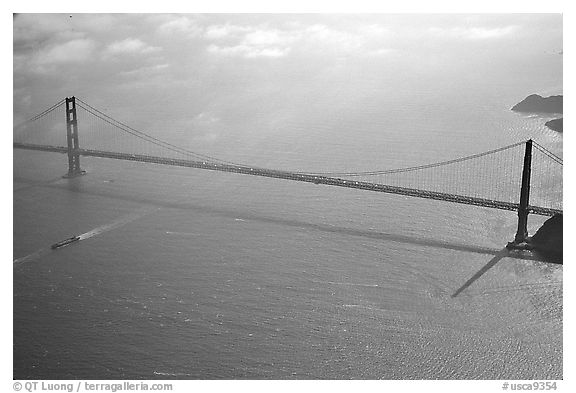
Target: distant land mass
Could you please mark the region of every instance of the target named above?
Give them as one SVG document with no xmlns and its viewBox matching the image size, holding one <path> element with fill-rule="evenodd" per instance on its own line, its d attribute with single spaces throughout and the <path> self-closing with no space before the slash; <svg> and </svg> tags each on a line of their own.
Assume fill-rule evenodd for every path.
<svg viewBox="0 0 576 393">
<path fill-rule="evenodd" d="M 562 132 L 563 132 L 563 118 L 557 118 L 559 119 L 554 119 L 547 122 L 545 124 L 547 127 L 555 131 Z"/>
<path fill-rule="evenodd" d="M 537 94 L 532 94 L 519 103 L 513 106 L 510 110 L 514 111 L 528 113 L 563 113 L 563 95 L 556 95 L 548 97 L 543 97 Z"/>
</svg>

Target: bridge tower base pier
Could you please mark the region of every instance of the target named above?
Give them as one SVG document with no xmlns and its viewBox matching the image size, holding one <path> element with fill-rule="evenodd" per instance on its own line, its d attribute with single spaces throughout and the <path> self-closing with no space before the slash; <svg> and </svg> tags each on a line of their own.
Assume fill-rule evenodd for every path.
<svg viewBox="0 0 576 393">
<path fill-rule="evenodd" d="M 86 174 L 86 172 L 85 170 L 81 170 L 76 172 L 71 173 L 69 172 L 61 176 L 65 179 L 70 179 L 81 176 Z"/>
<path fill-rule="evenodd" d="M 508 243 L 507 248 L 516 248 L 523 243 L 527 243 L 530 239 L 528 235 L 527 225 L 529 212 L 529 203 L 530 185 L 531 171 L 532 149 L 532 145 L 533 141 L 531 139 L 526 142 L 522 178 L 522 182 L 520 196 L 520 201 L 518 211 L 518 226 L 514 241 Z"/>
<path fill-rule="evenodd" d="M 66 97 L 66 116 L 67 136 L 68 158 L 68 173 L 62 177 L 65 178 L 72 178 L 83 175 L 87 172 L 80 168 L 80 157 L 78 153 L 79 146 L 78 133 L 78 127 L 76 107 L 75 97 L 73 96 L 70 98 Z"/>
</svg>

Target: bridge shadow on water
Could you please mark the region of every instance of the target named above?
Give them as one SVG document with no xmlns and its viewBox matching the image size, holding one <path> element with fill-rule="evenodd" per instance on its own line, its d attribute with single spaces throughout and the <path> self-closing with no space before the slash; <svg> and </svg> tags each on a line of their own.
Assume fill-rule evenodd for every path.
<svg viewBox="0 0 576 393">
<path fill-rule="evenodd" d="M 452 296 L 454 298 L 458 296 L 462 292 L 471 285 L 490 269 L 498 263 L 502 259 L 510 255 L 509 249 L 503 248 L 485 265 L 458 289 L 455 292 Z"/>
<path fill-rule="evenodd" d="M 518 259 L 531 260 L 554 264 L 558 264 L 562 265 L 563 261 L 561 256 L 547 255 L 549 256 L 540 255 L 536 252 L 532 253 L 532 252 L 509 250 L 507 248 L 503 248 L 485 265 L 451 295 L 452 299 L 456 297 L 476 281 L 489 270 L 497 264 L 501 260 L 506 257 Z"/>
<path fill-rule="evenodd" d="M 148 198 L 141 195 L 128 195 L 119 193 L 114 190 L 105 190 L 85 187 L 79 183 L 74 181 L 64 183 L 53 180 L 45 182 L 28 182 L 23 179 L 18 179 L 19 182 L 29 183 L 31 187 L 36 187 L 62 189 L 72 192 L 150 205 L 157 207 L 171 209 L 183 209 L 249 221 L 255 221 L 290 227 L 313 230 L 328 233 L 366 238 L 391 242 L 437 248 L 488 255 L 493 255 L 493 258 L 460 287 L 451 297 L 456 297 L 504 258 L 509 258 L 562 264 L 562 261 L 554 260 L 531 252 L 492 248 L 441 240 L 368 230 L 308 222 L 264 215 L 250 212 L 193 204 L 185 201 L 164 201 L 153 198 Z M 25 186 L 14 190 L 16 192 L 29 188 Z"/>
</svg>

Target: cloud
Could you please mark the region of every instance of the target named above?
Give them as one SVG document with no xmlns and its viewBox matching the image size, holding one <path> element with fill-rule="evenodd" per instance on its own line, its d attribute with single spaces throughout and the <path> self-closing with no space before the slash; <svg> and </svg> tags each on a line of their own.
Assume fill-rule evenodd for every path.
<svg viewBox="0 0 576 393">
<path fill-rule="evenodd" d="M 378 25 L 362 25 L 350 31 L 332 28 L 322 24 L 304 25 L 297 23 L 285 24 L 286 29 L 272 28 L 265 25 L 256 26 L 224 25 L 213 25 L 206 28 L 204 35 L 206 39 L 216 42 L 207 47 L 208 52 L 218 54 L 232 56 L 240 56 L 248 58 L 259 57 L 282 57 L 287 55 L 292 51 L 296 49 L 308 50 L 316 53 L 318 48 L 325 50 L 329 49 L 341 52 L 347 52 L 362 49 L 369 49 L 371 55 L 382 55 L 387 51 L 377 43 L 388 37 L 388 29 Z"/>
<path fill-rule="evenodd" d="M 39 46 L 44 47 L 65 42 L 73 39 L 88 38 L 94 39 L 98 36 L 113 31 L 118 27 L 120 17 L 106 14 L 18 14 L 14 19 L 13 25 L 14 49 L 15 52 L 20 52 L 28 50 L 36 51 Z"/>
<path fill-rule="evenodd" d="M 298 35 L 291 32 L 282 31 L 271 29 L 257 29 L 259 30 L 250 31 L 243 37 L 242 42 L 244 45 L 255 46 L 266 46 L 289 45 L 293 43 L 297 38 L 298 40 Z"/>
<path fill-rule="evenodd" d="M 46 38 L 71 29 L 69 18 L 63 15 L 55 14 L 18 14 L 14 19 L 13 25 L 14 41 L 17 42 L 36 42 L 46 40 Z"/>
<path fill-rule="evenodd" d="M 185 16 L 177 16 L 160 25 L 157 30 L 161 34 L 185 34 L 186 36 L 193 37 L 200 36 L 202 33 L 202 29 L 191 19 Z"/>
<path fill-rule="evenodd" d="M 212 25 L 207 27 L 204 33 L 204 37 L 210 40 L 216 40 L 228 38 L 236 38 L 239 34 L 243 34 L 254 30 L 250 27 L 228 24 L 224 25 Z"/>
<path fill-rule="evenodd" d="M 365 41 L 365 37 L 361 34 L 345 31 L 334 29 L 324 25 L 317 24 L 306 28 L 305 33 L 307 40 L 314 40 L 318 44 L 325 46 L 334 46 L 340 50 L 344 51 L 348 51 L 352 49 L 357 48 L 363 45 Z"/>
<path fill-rule="evenodd" d="M 119 73 L 124 76 L 141 78 L 142 77 L 149 77 L 153 75 L 156 75 L 167 69 L 171 65 L 164 63 L 155 65 L 142 67 L 134 69 L 127 71 L 123 71 Z"/>
<path fill-rule="evenodd" d="M 39 52 L 35 57 L 34 62 L 40 65 L 45 65 L 65 63 L 80 63 L 85 62 L 91 58 L 96 47 L 96 43 L 89 39 L 76 39 L 49 47 Z"/>
<path fill-rule="evenodd" d="M 139 39 L 132 38 L 128 38 L 123 40 L 114 42 L 108 45 L 104 52 L 104 56 L 111 56 L 127 54 L 129 55 L 140 54 L 147 54 L 160 51 L 161 48 L 148 45 Z"/>
<path fill-rule="evenodd" d="M 494 39 L 507 36 L 516 31 L 518 27 L 513 25 L 509 26 L 489 28 L 485 27 L 461 27 L 443 28 L 433 27 L 429 29 L 429 32 L 434 35 L 450 38 L 470 40 L 477 40 Z"/>
<path fill-rule="evenodd" d="M 206 48 L 209 53 L 231 56 L 239 56 L 247 58 L 254 58 L 261 57 L 276 58 L 286 56 L 290 51 L 290 45 L 295 42 L 299 37 L 292 32 L 262 27 L 253 27 L 227 24 L 225 25 L 217 25 L 207 26 L 204 37 L 212 41 L 216 41 L 218 44 L 211 44 Z"/>
<path fill-rule="evenodd" d="M 270 48 L 261 48 L 247 45 L 225 46 L 221 47 L 216 45 L 211 45 L 207 47 L 208 52 L 218 54 L 230 56 L 236 56 L 236 55 L 248 58 L 266 57 L 273 58 L 282 57 L 287 55 L 289 51 L 289 48 L 278 48 L 274 47 Z"/>
</svg>

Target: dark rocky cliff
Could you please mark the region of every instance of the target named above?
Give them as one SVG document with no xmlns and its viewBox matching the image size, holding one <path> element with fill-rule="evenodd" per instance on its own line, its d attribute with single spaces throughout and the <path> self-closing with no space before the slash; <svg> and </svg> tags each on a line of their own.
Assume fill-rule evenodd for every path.
<svg viewBox="0 0 576 393">
<path fill-rule="evenodd" d="M 511 108 L 512 111 L 532 113 L 563 113 L 563 95 L 558 95 L 547 97 L 543 97 L 536 94 L 532 94 L 519 103 L 515 105 Z"/>
<path fill-rule="evenodd" d="M 549 121 L 545 123 L 545 127 L 546 126 L 554 131 L 563 132 L 563 118 L 558 118 L 560 119 L 554 119 Z"/>
<path fill-rule="evenodd" d="M 530 240 L 530 243 L 537 252 L 547 257 L 552 259 L 551 261 L 562 263 L 563 253 L 563 214 L 556 214 L 545 222 L 542 226 Z"/>
</svg>

